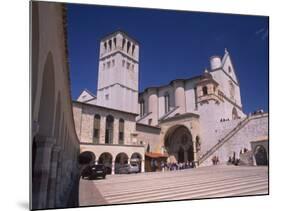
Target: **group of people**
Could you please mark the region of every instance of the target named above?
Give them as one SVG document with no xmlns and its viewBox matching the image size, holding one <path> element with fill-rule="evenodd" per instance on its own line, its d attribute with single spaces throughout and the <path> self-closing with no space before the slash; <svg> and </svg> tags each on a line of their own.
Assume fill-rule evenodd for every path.
<svg viewBox="0 0 281 211">
<path fill-rule="evenodd" d="M 238 158 L 232 157 L 230 155 L 227 163 L 229 165 L 237 165 L 235 166 L 239 165 L 240 159 Z"/>
<path fill-rule="evenodd" d="M 188 161 L 186 162 L 173 162 L 167 163 L 162 161 L 161 164 L 161 170 L 162 172 L 167 171 L 183 170 L 184 169 L 194 168 L 195 167 L 195 163 L 193 162 Z"/>
<path fill-rule="evenodd" d="M 252 113 L 249 113 L 249 116 L 260 114 L 263 114 L 265 112 L 261 109 L 257 110 Z"/>
<path fill-rule="evenodd" d="M 243 154 L 248 152 L 249 150 L 246 148 L 244 148 L 240 150 L 240 154 Z"/>
<path fill-rule="evenodd" d="M 220 123 L 221 122 L 229 121 L 229 117 L 228 119 L 221 118 L 223 119 L 220 119 Z"/>
<path fill-rule="evenodd" d="M 219 163 L 219 159 L 218 156 L 213 156 L 212 161 L 213 165 L 217 165 Z"/>
<path fill-rule="evenodd" d="M 229 156 L 229 158 L 227 164 L 230 165 L 237 165 L 235 166 L 239 165 L 240 159 L 238 158 L 236 158 L 236 154 L 237 153 L 233 152 L 233 156 Z"/>
</svg>

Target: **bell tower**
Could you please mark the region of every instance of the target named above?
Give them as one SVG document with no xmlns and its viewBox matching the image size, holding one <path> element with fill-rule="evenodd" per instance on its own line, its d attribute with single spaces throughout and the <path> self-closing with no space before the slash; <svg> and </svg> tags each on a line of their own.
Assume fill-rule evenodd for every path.
<svg viewBox="0 0 281 211">
<path fill-rule="evenodd" d="M 138 98 L 139 54 L 139 45 L 137 41 L 130 37 L 125 33 L 121 31 L 117 31 L 103 38 L 100 43 L 99 65 L 98 76 L 97 103 L 99 105 L 110 108 L 129 112 L 133 113 L 137 113 L 138 109 Z"/>
</svg>

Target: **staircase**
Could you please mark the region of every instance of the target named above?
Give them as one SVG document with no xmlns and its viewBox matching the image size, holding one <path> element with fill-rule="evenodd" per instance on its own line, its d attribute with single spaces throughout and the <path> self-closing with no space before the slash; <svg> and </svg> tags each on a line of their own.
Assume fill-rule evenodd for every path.
<svg viewBox="0 0 281 211">
<path fill-rule="evenodd" d="M 160 122 L 165 119 L 167 118 L 165 117 L 167 117 L 171 114 L 180 107 L 178 106 L 177 106 L 173 108 L 168 112 L 161 117 L 160 117 L 158 121 Z"/>
<path fill-rule="evenodd" d="M 202 163 L 212 155 L 232 137 L 244 127 L 250 120 L 266 117 L 267 116 L 268 118 L 268 113 L 261 113 L 263 114 L 252 115 L 254 116 L 249 116 L 244 119 L 237 124 L 232 130 L 225 135 L 223 139 L 219 140 L 217 144 L 216 144 L 203 155 L 198 159 L 198 165 L 202 164 Z"/>
<path fill-rule="evenodd" d="M 227 133 L 223 139 L 219 140 L 217 144 L 216 144 L 203 155 L 199 158 L 198 162 L 199 166 L 201 164 L 207 159 L 214 153 L 224 144 L 241 129 L 250 121 L 251 117 L 247 117 L 241 121 L 228 133 Z"/>
</svg>

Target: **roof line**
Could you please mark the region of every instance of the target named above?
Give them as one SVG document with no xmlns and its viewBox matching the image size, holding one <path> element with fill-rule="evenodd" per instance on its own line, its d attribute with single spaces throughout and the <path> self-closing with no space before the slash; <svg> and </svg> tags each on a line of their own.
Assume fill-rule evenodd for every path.
<svg viewBox="0 0 281 211">
<path fill-rule="evenodd" d="M 139 114 L 125 111 L 120 110 L 106 107 L 98 105 L 92 104 L 87 103 L 74 100 L 71 102 L 74 104 L 80 104 L 85 105 L 91 107 L 96 107 L 100 108 L 114 111 L 128 114 L 136 116 L 140 115 Z"/>
<path fill-rule="evenodd" d="M 96 95 L 94 95 L 91 91 L 86 88 L 81 92 L 81 95 L 83 91 L 87 91 L 91 96 L 96 97 Z"/>
<path fill-rule="evenodd" d="M 185 81 L 183 82 L 190 81 L 196 79 L 198 79 L 202 76 L 200 75 L 196 75 L 198 76 L 194 76 L 190 78 L 175 79 L 169 82 L 169 84 L 162 85 L 158 86 L 151 86 L 144 89 L 144 91 L 138 93 L 141 94 L 145 92 L 149 89 L 157 89 L 167 86 L 171 85 L 176 81 Z"/>
<path fill-rule="evenodd" d="M 162 129 L 160 127 L 156 126 L 154 126 L 146 124 L 136 122 L 137 125 L 149 127 L 156 129 Z"/>
</svg>

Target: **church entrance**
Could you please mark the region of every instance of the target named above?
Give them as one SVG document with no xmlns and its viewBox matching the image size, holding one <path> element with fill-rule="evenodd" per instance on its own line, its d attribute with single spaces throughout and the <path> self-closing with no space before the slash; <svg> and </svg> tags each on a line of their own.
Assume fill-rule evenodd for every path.
<svg viewBox="0 0 281 211">
<path fill-rule="evenodd" d="M 263 146 L 259 145 L 258 145 L 255 150 L 254 157 L 255 155 L 256 165 L 260 166 L 258 165 L 268 165 L 267 153 L 265 148 Z"/>
<path fill-rule="evenodd" d="M 165 148 L 169 156 L 168 158 L 168 162 L 175 163 L 184 163 L 193 162 L 194 160 L 194 155 L 192 137 L 190 132 L 188 128 L 184 126 L 180 125 L 178 125 L 169 129 L 165 137 Z"/>
<path fill-rule="evenodd" d="M 184 157 L 184 150 L 181 146 L 178 152 L 178 162 L 181 163 L 185 162 Z"/>
</svg>

